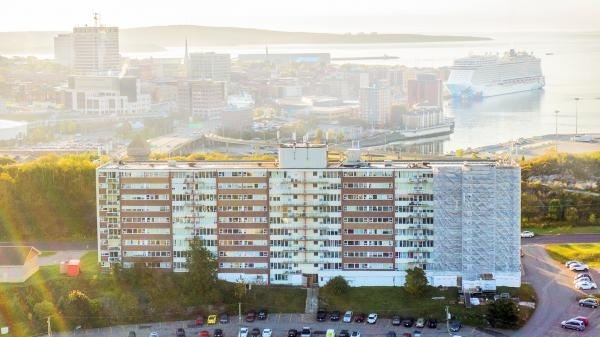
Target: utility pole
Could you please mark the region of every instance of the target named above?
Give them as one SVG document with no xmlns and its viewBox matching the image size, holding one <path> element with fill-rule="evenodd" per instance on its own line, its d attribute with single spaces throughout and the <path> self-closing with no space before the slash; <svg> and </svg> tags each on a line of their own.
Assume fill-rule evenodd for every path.
<svg viewBox="0 0 600 337">
<path fill-rule="evenodd" d="M 576 97 L 574 98 L 575 102 L 575 137 L 579 136 L 578 135 L 578 103 L 580 99 L 579 97 Z M 575 139 L 577 139 L 576 137 Z"/>
<path fill-rule="evenodd" d="M 555 113 L 555 152 L 558 153 L 558 115 L 559 111 L 557 110 L 553 113 Z"/>
<path fill-rule="evenodd" d="M 445 307 L 446 317 L 446 322 L 447 330 L 450 336 L 452 336 L 452 334 L 450 330 L 449 322 L 451 318 L 451 313 L 449 311 L 449 307 L 447 306 Z"/>
<path fill-rule="evenodd" d="M 48 335 L 48 337 L 52 337 L 51 321 L 50 320 L 51 317 L 49 315 L 47 318 Z"/>
</svg>

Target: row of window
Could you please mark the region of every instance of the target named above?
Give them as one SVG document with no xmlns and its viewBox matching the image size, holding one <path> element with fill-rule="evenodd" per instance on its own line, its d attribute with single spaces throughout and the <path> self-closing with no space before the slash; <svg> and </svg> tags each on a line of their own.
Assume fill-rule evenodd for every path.
<svg viewBox="0 0 600 337">
<path fill-rule="evenodd" d="M 393 194 L 343 194 L 343 200 L 394 200 L 394 198 Z"/>
<path fill-rule="evenodd" d="M 219 234 L 268 234 L 268 229 L 264 228 L 219 228 Z"/>
<path fill-rule="evenodd" d="M 170 200 L 170 194 L 122 194 L 121 196 L 121 200 L 127 201 L 128 200 Z"/>
<path fill-rule="evenodd" d="M 392 223 L 394 222 L 394 218 L 392 217 L 344 217 L 343 220 L 344 223 Z"/>
<path fill-rule="evenodd" d="M 130 223 L 170 223 L 170 217 L 123 217 L 121 220 L 123 224 Z"/>
<path fill-rule="evenodd" d="M 217 185 L 218 189 L 265 189 L 267 188 L 267 184 L 265 183 L 220 183 Z"/>
<path fill-rule="evenodd" d="M 169 228 L 123 228 L 122 230 L 122 234 L 139 234 L 150 235 L 157 234 L 161 235 L 166 234 L 171 234 L 171 232 Z"/>
<path fill-rule="evenodd" d="M 169 257 L 171 256 L 171 252 L 169 251 L 124 251 L 123 254 L 124 257 Z"/>
<path fill-rule="evenodd" d="M 121 184 L 121 189 L 166 189 L 170 188 L 168 183 L 123 183 L 125 184 Z"/>
<path fill-rule="evenodd" d="M 265 194 L 219 194 L 218 196 L 218 200 L 267 200 L 267 195 Z"/>
<path fill-rule="evenodd" d="M 252 262 L 248 263 L 222 262 L 223 263 L 219 263 L 219 268 L 224 269 L 268 269 L 269 267 L 268 263 L 255 263 L 257 262 L 252 263 Z"/>
<path fill-rule="evenodd" d="M 169 246 L 171 245 L 171 241 L 169 240 L 123 240 L 122 246 Z"/>
<path fill-rule="evenodd" d="M 344 240 L 343 242 L 344 246 L 376 246 L 391 247 L 395 246 L 392 240 Z"/>
<path fill-rule="evenodd" d="M 344 183 L 343 186 L 345 188 L 393 188 L 393 183 L 387 183 L 383 182 L 379 183 L 369 182 L 355 182 L 351 183 Z"/>
</svg>

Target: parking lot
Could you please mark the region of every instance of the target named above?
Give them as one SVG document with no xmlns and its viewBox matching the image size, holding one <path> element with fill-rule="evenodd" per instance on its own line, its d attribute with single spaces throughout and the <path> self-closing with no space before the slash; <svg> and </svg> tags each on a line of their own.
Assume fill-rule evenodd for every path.
<svg viewBox="0 0 600 337">
<path fill-rule="evenodd" d="M 408 328 L 401 326 L 392 326 L 389 318 L 379 319 L 376 324 L 358 323 L 344 323 L 340 320 L 335 322 L 330 321 L 316 322 L 314 314 L 270 314 L 266 320 L 259 320 L 249 323 L 244 321 L 244 316 L 241 320 L 236 316 L 232 316 L 229 323 L 221 324 L 197 326 L 192 319 L 188 321 L 152 323 L 137 325 L 119 326 L 100 329 L 81 330 L 68 333 L 55 333 L 54 336 L 83 336 L 98 337 L 102 336 L 111 337 L 127 337 L 129 331 L 136 331 L 136 337 L 147 337 L 152 332 L 158 332 L 161 337 L 174 337 L 176 329 L 182 327 L 186 330 L 186 337 L 197 337 L 202 330 L 208 331 L 211 337 L 216 328 L 223 329 L 224 337 L 238 337 L 240 327 L 257 328 L 261 330 L 270 327 L 273 331 L 272 337 L 287 337 L 288 329 L 296 329 L 300 331 L 305 325 L 311 327 L 313 336 L 324 337 L 327 329 L 335 329 L 336 337 L 341 329 L 345 329 L 352 333 L 352 331 L 359 331 L 362 337 L 385 337 L 388 331 L 395 331 L 398 337 L 402 337 L 403 332 L 413 335 L 415 330 L 421 331 L 423 337 L 446 337 L 455 335 L 465 337 L 508 336 L 500 334 L 491 334 L 465 326 L 458 332 L 451 334 L 447 331 L 445 322 L 439 322 L 437 329 L 424 328 L 420 329 Z"/>
</svg>

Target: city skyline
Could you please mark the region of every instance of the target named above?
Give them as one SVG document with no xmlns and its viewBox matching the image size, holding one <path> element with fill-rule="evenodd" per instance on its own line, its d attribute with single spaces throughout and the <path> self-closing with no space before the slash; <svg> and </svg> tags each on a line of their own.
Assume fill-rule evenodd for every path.
<svg viewBox="0 0 600 337">
<path fill-rule="evenodd" d="M 37 0 L 25 0 L 12 4 L 0 14 L 0 31 L 70 31 L 73 26 L 93 25 L 93 13 L 99 13 L 102 24 L 124 28 L 173 25 L 189 25 L 256 28 L 274 30 L 342 33 L 376 32 L 383 33 L 478 33 L 524 31 L 600 31 L 600 23 L 594 18 L 600 11 L 600 3 L 592 0 L 583 0 L 572 3 L 555 0 L 545 1 L 541 9 L 538 2 L 527 2 L 492 0 L 486 1 L 484 7 L 481 1 L 471 0 L 444 1 L 432 0 L 413 2 L 378 0 L 350 4 L 346 1 L 336 0 L 322 2 L 311 0 L 300 2 L 226 0 L 207 4 L 203 3 L 191 4 L 181 0 L 170 1 L 169 6 L 144 3 L 142 8 L 140 3 L 109 0 L 101 2 L 75 2 L 60 0 L 49 3 Z"/>
</svg>

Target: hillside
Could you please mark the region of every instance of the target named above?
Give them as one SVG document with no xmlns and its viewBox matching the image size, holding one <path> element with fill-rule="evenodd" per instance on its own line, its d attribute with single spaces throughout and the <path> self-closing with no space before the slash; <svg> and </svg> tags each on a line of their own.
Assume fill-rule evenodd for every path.
<svg viewBox="0 0 600 337">
<path fill-rule="evenodd" d="M 375 33 L 363 34 L 336 34 L 276 31 L 259 29 L 224 27 L 215 27 L 184 25 L 177 25 L 173 26 L 159 26 L 124 29 L 120 29 L 120 47 L 122 52 L 138 52 L 159 51 L 166 47 L 183 46 L 187 38 L 189 46 L 204 46 L 250 44 L 268 45 L 273 44 L 338 44 L 383 43 L 395 43 L 486 40 L 490 38 L 466 36 L 405 34 L 379 34 Z M 67 32 L 47 31 L 33 31 L 31 32 L 0 32 L 0 54 L 53 54 L 53 39 L 56 35 Z"/>
</svg>

